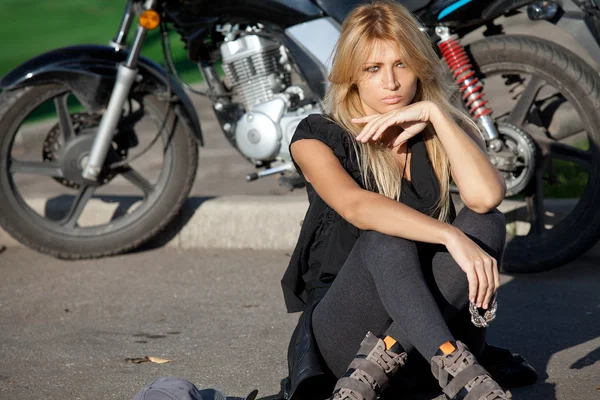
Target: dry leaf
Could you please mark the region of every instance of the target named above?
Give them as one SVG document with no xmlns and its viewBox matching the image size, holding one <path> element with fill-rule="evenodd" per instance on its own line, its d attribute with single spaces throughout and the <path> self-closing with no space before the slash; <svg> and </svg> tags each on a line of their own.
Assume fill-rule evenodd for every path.
<svg viewBox="0 0 600 400">
<path fill-rule="evenodd" d="M 127 362 L 131 362 L 135 364 L 138 364 L 150 361 L 146 358 L 127 358 L 123 361 Z"/>
<path fill-rule="evenodd" d="M 167 363 L 174 360 L 163 359 L 157 357 L 147 356 L 146 359 L 151 362 L 159 364 Z"/>
</svg>

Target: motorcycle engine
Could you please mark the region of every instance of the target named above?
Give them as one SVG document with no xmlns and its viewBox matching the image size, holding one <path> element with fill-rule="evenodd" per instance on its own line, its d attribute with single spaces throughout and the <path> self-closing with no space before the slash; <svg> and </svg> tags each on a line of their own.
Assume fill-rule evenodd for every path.
<svg viewBox="0 0 600 400">
<path fill-rule="evenodd" d="M 288 147 L 292 136 L 299 122 L 309 114 L 321 111 L 315 106 L 310 104 L 295 108 L 291 107 L 295 101 L 304 99 L 304 94 L 301 88 L 291 85 L 291 66 L 284 47 L 277 43 L 261 36 L 250 34 L 233 41 L 225 41 L 220 48 L 226 81 L 245 108 L 246 113 L 236 122 L 235 137 L 237 146 L 244 155 L 256 161 L 271 161 L 277 159 L 289 161 Z"/>
</svg>

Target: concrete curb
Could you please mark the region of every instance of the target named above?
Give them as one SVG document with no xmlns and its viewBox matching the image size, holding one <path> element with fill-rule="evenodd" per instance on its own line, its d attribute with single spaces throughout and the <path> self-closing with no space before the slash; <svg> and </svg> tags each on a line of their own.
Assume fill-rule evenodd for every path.
<svg viewBox="0 0 600 400">
<path fill-rule="evenodd" d="M 289 196 L 284 197 L 274 196 L 225 196 L 203 201 L 198 207 L 196 198 L 192 198 L 187 201 L 179 219 L 189 219 L 181 228 L 174 238 L 168 242 L 167 246 L 182 249 L 205 248 L 252 249 L 284 250 L 293 248 L 297 240 L 308 203 L 305 196 Z"/>
<path fill-rule="evenodd" d="M 308 204 L 305 196 L 247 196 L 242 195 L 211 198 L 192 197 L 187 200 L 179 216 L 171 228 L 160 235 L 152 242 L 169 247 L 181 249 L 204 248 L 253 249 L 290 249 L 295 245 Z M 108 221 L 114 213 L 119 203 L 112 197 L 109 202 L 94 199 L 87 206 L 80 222 L 84 225 L 91 225 Z M 69 207 L 67 201 L 47 202 L 41 199 L 28 199 L 27 203 L 39 213 L 48 215 Z M 0 244 L 11 247 L 22 245 L 0 227 Z M 133 204 L 129 198 L 123 198 L 123 202 Z"/>
<path fill-rule="evenodd" d="M 188 199 L 173 226 L 153 241 L 154 245 L 180 249 L 216 248 L 225 249 L 288 250 L 295 246 L 308 205 L 306 196 L 253 196 L 242 195 L 211 198 L 192 197 Z M 524 201 L 503 201 L 499 209 L 506 215 L 509 233 L 523 234 L 523 230 L 528 228 L 523 221 L 526 210 Z M 96 221 L 107 221 L 113 214 L 118 205 L 112 198 L 109 202 L 95 200 L 88 205 L 81 224 L 92 224 Z M 575 202 L 568 200 L 554 200 L 551 205 L 552 212 L 547 213 L 550 225 L 569 211 Z M 51 213 L 66 206 L 64 202 L 48 202 L 34 199 L 27 202 L 39 212 Z M 0 228 L 0 244 L 8 246 L 19 246 L 21 245 Z M 457 210 L 462 207 L 457 200 Z"/>
</svg>

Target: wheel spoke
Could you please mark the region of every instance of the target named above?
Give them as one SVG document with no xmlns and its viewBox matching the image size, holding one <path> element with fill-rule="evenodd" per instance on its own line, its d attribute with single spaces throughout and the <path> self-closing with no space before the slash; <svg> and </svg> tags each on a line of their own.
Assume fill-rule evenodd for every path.
<svg viewBox="0 0 600 400">
<path fill-rule="evenodd" d="M 70 139 L 74 137 L 74 129 L 72 123 L 71 117 L 68 110 L 67 100 L 70 93 L 65 94 L 54 98 L 54 102 L 59 121 L 59 125 L 65 141 L 65 143 Z"/>
<path fill-rule="evenodd" d="M 15 174 L 19 173 L 22 174 L 29 174 L 46 176 L 53 177 L 63 177 L 63 173 L 60 167 L 57 163 L 53 162 L 43 162 L 25 161 L 11 160 L 9 169 L 10 173 Z"/>
<path fill-rule="evenodd" d="M 592 157 L 590 151 L 582 150 L 572 146 L 557 142 L 551 142 L 550 144 L 551 156 L 554 158 L 575 163 L 582 166 L 589 172 L 591 171 L 592 167 Z"/>
<path fill-rule="evenodd" d="M 535 193 L 531 196 L 527 196 L 527 206 L 530 219 L 531 228 L 529 234 L 541 235 L 545 228 L 545 214 L 543 188 L 543 171 L 541 170 L 535 173 Z"/>
<path fill-rule="evenodd" d="M 536 97 L 539 91 L 546 83 L 540 78 L 534 75 L 532 75 L 526 87 L 509 116 L 507 122 L 514 125 L 519 126 L 523 124 Z"/>
<path fill-rule="evenodd" d="M 136 171 L 130 167 L 125 167 L 122 173 L 123 177 L 142 191 L 146 197 L 154 191 L 154 187 L 149 181 Z"/>
<path fill-rule="evenodd" d="M 78 221 L 84 209 L 88 202 L 94 194 L 96 188 L 93 186 L 84 186 L 80 188 L 80 189 L 67 214 L 60 222 L 60 224 L 67 228 L 71 229 L 75 228 Z"/>
</svg>

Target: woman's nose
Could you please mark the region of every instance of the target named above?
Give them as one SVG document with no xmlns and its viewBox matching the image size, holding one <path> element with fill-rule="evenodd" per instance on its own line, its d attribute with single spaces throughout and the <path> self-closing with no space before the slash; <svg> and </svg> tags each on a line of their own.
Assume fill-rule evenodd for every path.
<svg viewBox="0 0 600 400">
<path fill-rule="evenodd" d="M 394 90 L 398 89 L 399 85 L 399 84 L 393 71 L 387 71 L 384 76 L 383 81 L 383 88 L 387 90 Z"/>
</svg>

